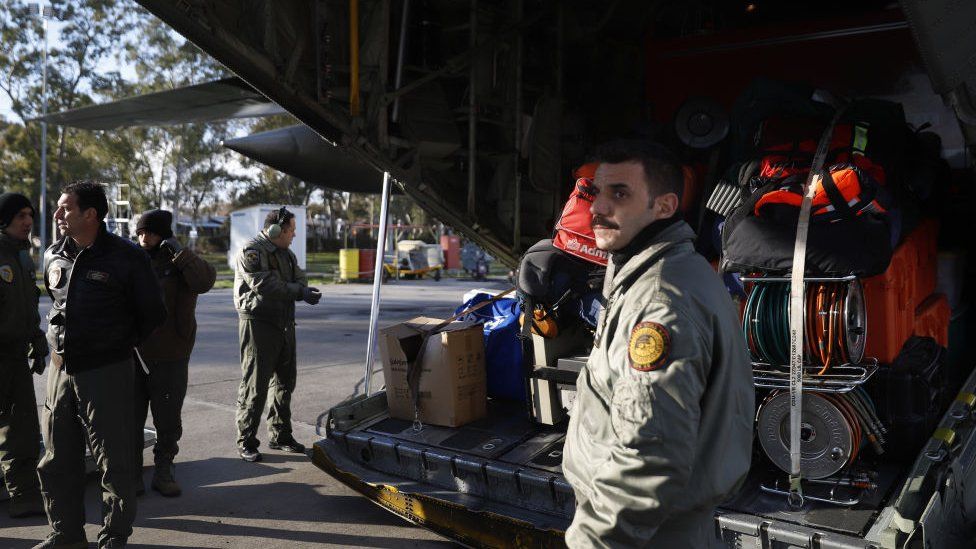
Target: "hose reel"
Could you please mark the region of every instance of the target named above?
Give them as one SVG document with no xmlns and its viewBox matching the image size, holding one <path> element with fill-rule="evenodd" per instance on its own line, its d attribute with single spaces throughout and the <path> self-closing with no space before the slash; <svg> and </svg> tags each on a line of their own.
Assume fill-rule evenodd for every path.
<svg viewBox="0 0 976 549">
<path fill-rule="evenodd" d="M 820 366 L 817 375 L 827 373 L 831 367 L 860 363 L 863 358 L 867 331 L 866 309 L 861 284 L 855 277 L 847 280 L 819 280 L 806 282 L 804 300 L 804 363 Z M 743 332 L 754 362 L 772 365 L 789 365 L 790 336 L 789 331 L 790 303 L 790 284 L 782 279 L 753 278 L 754 286 L 747 300 L 742 321 Z"/>
<path fill-rule="evenodd" d="M 856 461 L 865 446 L 870 445 L 877 454 L 883 453 L 884 432 L 871 400 L 861 387 L 846 393 L 838 394 L 811 392 L 803 393 L 803 410 L 801 416 L 801 475 L 808 479 L 822 479 L 835 475 Z M 757 415 L 757 431 L 760 444 L 765 453 L 776 467 L 786 472 L 790 472 L 789 431 L 790 402 L 788 391 L 778 391 L 770 394 L 761 405 Z"/>
</svg>

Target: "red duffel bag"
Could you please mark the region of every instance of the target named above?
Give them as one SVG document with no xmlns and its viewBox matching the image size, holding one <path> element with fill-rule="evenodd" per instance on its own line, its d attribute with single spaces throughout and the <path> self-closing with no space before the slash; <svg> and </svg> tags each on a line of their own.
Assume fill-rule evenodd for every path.
<svg viewBox="0 0 976 549">
<path fill-rule="evenodd" d="M 555 247 L 571 255 L 601 266 L 606 266 L 608 258 L 608 253 L 597 248 L 593 230 L 591 226 L 592 215 L 590 209 L 595 198 L 595 193 L 592 182 L 598 163 L 589 163 L 578 168 L 574 174 L 577 178 L 573 192 L 564 207 L 559 219 L 556 224 L 552 241 Z"/>
</svg>

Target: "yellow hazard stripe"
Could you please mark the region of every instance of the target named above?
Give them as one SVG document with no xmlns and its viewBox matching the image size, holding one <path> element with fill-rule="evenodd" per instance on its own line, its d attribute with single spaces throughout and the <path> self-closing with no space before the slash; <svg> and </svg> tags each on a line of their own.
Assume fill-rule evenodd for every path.
<svg viewBox="0 0 976 549">
<path fill-rule="evenodd" d="M 960 392 L 957 396 L 955 400 L 963 403 L 970 408 L 976 407 L 976 394 L 965 392 Z"/>
<path fill-rule="evenodd" d="M 402 518 L 470 547 L 482 548 L 511 547 L 518 549 L 553 549 L 565 547 L 564 532 L 538 528 L 527 522 L 485 510 L 477 510 L 423 494 L 405 492 L 392 485 L 369 483 L 351 473 L 341 470 L 319 446 L 314 445 L 312 461 L 320 468 L 373 502 Z"/>
<path fill-rule="evenodd" d="M 947 428 L 939 428 L 933 433 L 932 438 L 939 441 L 944 442 L 947 446 L 951 446 L 956 438 L 956 433 L 954 430 Z"/>
</svg>

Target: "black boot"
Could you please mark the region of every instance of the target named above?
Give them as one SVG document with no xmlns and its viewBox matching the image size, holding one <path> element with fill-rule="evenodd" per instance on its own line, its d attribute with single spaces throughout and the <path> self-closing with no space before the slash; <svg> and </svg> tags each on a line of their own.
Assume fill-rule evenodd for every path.
<svg viewBox="0 0 976 549">
<path fill-rule="evenodd" d="M 8 505 L 8 513 L 11 518 L 22 518 L 34 516 L 45 516 L 44 502 L 39 492 L 33 492 L 29 494 L 19 494 L 11 498 Z"/>
<path fill-rule="evenodd" d="M 295 440 L 291 434 L 288 434 L 281 434 L 277 436 L 269 442 L 269 448 L 277 450 L 280 450 L 291 453 L 305 453 L 305 446 Z"/>
<path fill-rule="evenodd" d="M 175 467 L 171 461 L 161 461 L 156 463 L 151 484 L 152 489 L 158 492 L 165 497 L 177 497 L 181 495 L 181 489 L 175 479 Z"/>
</svg>

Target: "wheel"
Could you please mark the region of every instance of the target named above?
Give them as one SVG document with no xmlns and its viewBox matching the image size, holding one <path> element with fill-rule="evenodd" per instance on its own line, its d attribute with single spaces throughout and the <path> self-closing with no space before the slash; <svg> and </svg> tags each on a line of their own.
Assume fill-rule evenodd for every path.
<svg viewBox="0 0 976 549">
<path fill-rule="evenodd" d="M 433 278 L 436 282 L 441 280 L 441 271 L 440 269 L 436 269 L 434 271 Z"/>
</svg>

